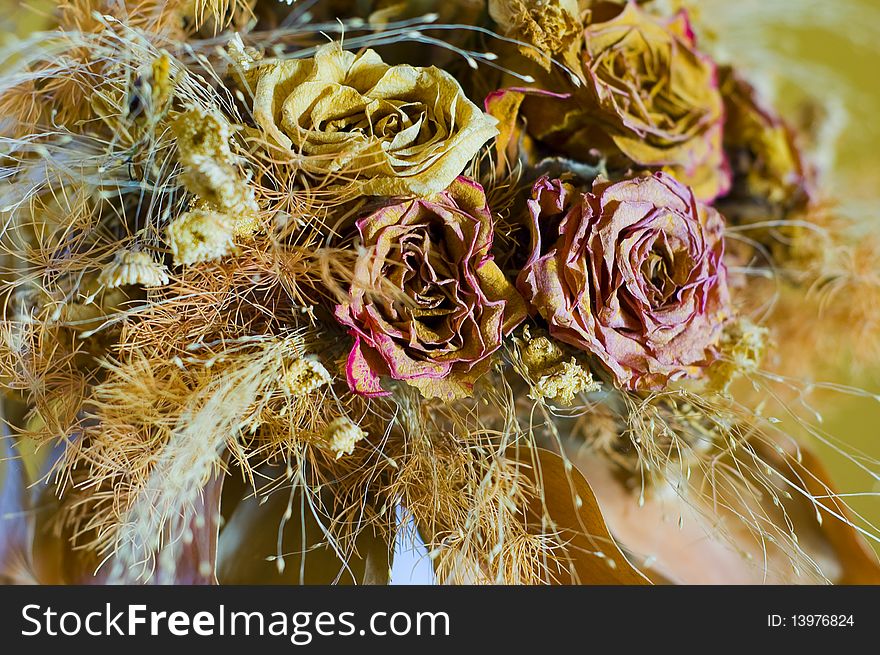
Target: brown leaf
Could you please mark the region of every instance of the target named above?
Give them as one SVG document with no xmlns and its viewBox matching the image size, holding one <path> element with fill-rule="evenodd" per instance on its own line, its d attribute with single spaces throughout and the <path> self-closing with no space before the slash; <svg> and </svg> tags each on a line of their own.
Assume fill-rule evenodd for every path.
<svg viewBox="0 0 880 655">
<path fill-rule="evenodd" d="M 880 578 L 877 559 L 858 532 L 835 515 L 847 518 L 849 513 L 840 498 L 833 498 L 834 490 L 824 469 L 813 454 L 801 447 L 799 463 L 796 452 L 778 450 L 775 444 L 754 440 L 750 447 L 741 447 L 728 468 L 742 476 L 738 485 L 720 480 L 697 494 L 709 482 L 696 471 L 683 493 L 656 491 L 646 494 L 643 505 L 638 502 L 638 492 L 629 488 L 607 460 L 584 450 L 570 453 L 578 468 L 590 478 L 611 531 L 628 552 L 649 563 L 652 572 L 676 584 L 788 584 L 821 582 L 824 577 L 838 584 L 876 584 Z M 802 489 L 815 498 L 810 498 L 797 490 Z M 765 536 L 755 533 L 758 526 Z M 792 530 L 798 539 L 792 543 Z"/>
<path fill-rule="evenodd" d="M 709 520 L 677 494 L 647 495 L 643 504 L 639 504 L 638 491 L 631 489 L 614 473 L 612 464 L 596 455 L 582 451 L 568 453 L 578 468 L 590 481 L 610 530 L 618 541 L 652 579 L 662 578 L 671 583 L 684 584 L 756 584 L 762 581 L 754 565 L 718 536 Z"/>
<path fill-rule="evenodd" d="M 541 497 L 534 499 L 527 511 L 536 529 L 555 530 L 567 544 L 567 551 L 558 568 L 558 582 L 565 584 L 620 584 L 635 585 L 648 584 L 648 580 L 628 562 L 608 530 L 597 500 L 589 484 L 582 474 L 559 456 L 548 450 L 536 448 L 530 450 L 508 451 L 507 458 L 517 461 L 521 472 L 533 481 L 542 491 Z M 542 517 L 550 518 L 552 525 L 546 526 Z"/>
<path fill-rule="evenodd" d="M 789 480 L 812 496 L 812 500 L 796 492 L 791 492 L 800 504 L 805 523 L 809 521 L 809 528 L 820 533 L 821 537 L 833 553 L 841 571 L 834 581 L 838 584 L 880 585 L 880 563 L 876 554 L 872 551 L 862 535 L 851 524 L 851 513 L 843 501 L 838 497 L 827 470 L 815 454 L 801 446 L 798 456 L 788 452 L 785 457 L 778 454 L 776 466 Z M 822 518 L 820 524 L 816 517 L 817 512 Z"/>
</svg>

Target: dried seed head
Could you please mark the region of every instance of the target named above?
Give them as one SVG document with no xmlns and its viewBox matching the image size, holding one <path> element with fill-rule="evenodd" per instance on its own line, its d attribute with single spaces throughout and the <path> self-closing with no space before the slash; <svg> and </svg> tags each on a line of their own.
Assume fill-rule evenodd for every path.
<svg viewBox="0 0 880 655">
<path fill-rule="evenodd" d="M 356 443 L 367 437 L 368 433 L 363 430 L 349 418 L 343 416 L 335 419 L 328 424 L 324 432 L 324 439 L 328 448 L 335 454 L 337 459 L 341 458 L 344 454 L 351 454 L 354 450 Z"/>
<path fill-rule="evenodd" d="M 175 264 L 189 265 L 221 258 L 234 250 L 233 235 L 234 226 L 229 217 L 219 212 L 202 209 L 194 209 L 181 215 L 169 224 L 166 230 L 166 239 L 172 251 Z"/>
<path fill-rule="evenodd" d="M 207 157 L 213 158 L 218 165 L 234 165 L 236 160 L 228 144 L 234 129 L 221 115 L 198 108 L 191 108 L 176 118 L 172 128 L 177 139 L 179 151 L 178 158 L 184 166 L 200 166 Z"/>
<path fill-rule="evenodd" d="M 166 105 L 171 96 L 173 88 L 173 81 L 171 75 L 170 59 L 167 54 L 164 54 L 153 60 L 151 67 L 152 85 L 151 90 L 153 107 L 158 109 Z"/>
<path fill-rule="evenodd" d="M 148 252 L 142 251 L 122 250 L 117 252 L 112 262 L 108 263 L 102 270 L 97 281 L 110 289 L 128 285 L 141 285 L 145 287 L 155 287 L 167 284 L 169 280 L 168 272 L 164 265 L 154 260 Z"/>
<path fill-rule="evenodd" d="M 233 236 L 237 239 L 247 239 L 253 237 L 260 229 L 260 222 L 255 212 L 248 212 L 246 213 L 233 216 Z M 252 195 L 253 190 L 249 189 Z"/>
</svg>

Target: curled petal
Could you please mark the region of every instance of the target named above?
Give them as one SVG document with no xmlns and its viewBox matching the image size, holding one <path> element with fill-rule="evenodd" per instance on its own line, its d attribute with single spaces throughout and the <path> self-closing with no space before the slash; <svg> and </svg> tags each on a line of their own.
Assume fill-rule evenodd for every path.
<svg viewBox="0 0 880 655">
<path fill-rule="evenodd" d="M 363 395 L 371 397 L 389 395 L 381 386 L 380 378 L 376 371 L 377 367 L 374 362 L 372 366 L 363 352 L 360 337 L 356 339 L 348 358 L 346 368 L 347 381 L 352 390 Z"/>
</svg>

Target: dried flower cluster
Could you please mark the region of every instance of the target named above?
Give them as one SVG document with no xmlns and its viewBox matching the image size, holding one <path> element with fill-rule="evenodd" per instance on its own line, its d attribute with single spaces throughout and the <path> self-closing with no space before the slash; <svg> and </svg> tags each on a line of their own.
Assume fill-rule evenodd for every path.
<svg viewBox="0 0 880 655">
<path fill-rule="evenodd" d="M 834 297 L 877 298 L 876 250 L 852 242 L 819 198 L 817 174 L 793 129 L 764 104 L 741 75 L 700 48 L 687 15 L 666 16 L 656 3 L 525 0 L 449 3 L 319 2 L 311 9 L 262 0 L 244 3 L 67 3 L 52 30 L 14 49 L 0 76 L 3 113 L 0 372 L 6 386 L 0 526 L 0 580 L 45 582 L 386 582 L 396 537 L 416 525 L 441 582 L 515 583 L 776 582 L 878 582 L 880 569 L 856 524 L 819 464 L 772 412 L 783 411 L 816 435 L 813 424 L 785 402 L 793 396 L 809 409 L 785 348 L 787 323 L 767 311 L 766 297 L 791 299 L 791 321 L 832 304 L 838 341 L 880 338 L 879 303 L 834 303 Z"/>
</svg>

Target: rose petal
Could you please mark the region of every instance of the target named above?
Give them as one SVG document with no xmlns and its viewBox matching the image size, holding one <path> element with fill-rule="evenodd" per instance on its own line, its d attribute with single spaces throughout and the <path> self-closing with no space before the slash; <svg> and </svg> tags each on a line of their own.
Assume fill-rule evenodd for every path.
<svg viewBox="0 0 880 655">
<path fill-rule="evenodd" d="M 363 350 L 360 337 L 357 337 L 347 360 L 346 372 L 348 384 L 353 391 L 369 397 L 384 396 L 390 394 L 382 388 L 379 375 L 375 372 L 377 368 L 376 363 L 368 360 Z"/>
</svg>

